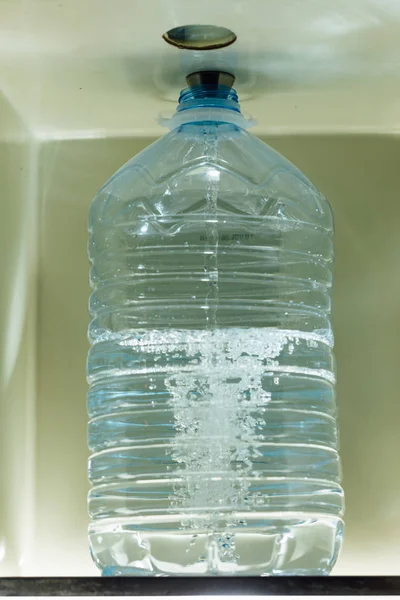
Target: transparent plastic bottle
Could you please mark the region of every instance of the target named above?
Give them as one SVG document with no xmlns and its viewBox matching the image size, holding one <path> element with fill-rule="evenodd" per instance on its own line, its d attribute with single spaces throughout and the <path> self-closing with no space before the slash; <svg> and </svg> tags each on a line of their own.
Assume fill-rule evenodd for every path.
<svg viewBox="0 0 400 600">
<path fill-rule="evenodd" d="M 91 286 L 89 339 L 92 345 L 87 363 L 90 462 L 89 535 L 92 557 L 105 575 L 222 575 L 328 574 L 337 558 L 342 538 L 343 497 L 337 435 L 331 306 L 333 221 L 329 204 L 304 175 L 278 153 L 246 131 L 234 89 L 215 83 L 205 83 L 197 77 L 193 86 L 181 93 L 178 109 L 170 124 L 172 131 L 128 162 L 100 189 L 90 208 L 90 234 Z"/>
</svg>

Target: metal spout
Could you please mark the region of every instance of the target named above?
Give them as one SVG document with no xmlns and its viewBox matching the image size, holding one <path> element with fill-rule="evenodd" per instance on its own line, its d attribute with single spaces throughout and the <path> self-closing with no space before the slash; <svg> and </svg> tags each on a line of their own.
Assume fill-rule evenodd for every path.
<svg viewBox="0 0 400 600">
<path fill-rule="evenodd" d="M 205 85 L 211 87 L 217 87 L 220 85 L 229 88 L 233 86 L 235 79 L 234 75 L 226 72 L 218 71 L 200 71 L 189 74 L 186 78 L 187 83 L 190 88 L 201 86 Z"/>
</svg>

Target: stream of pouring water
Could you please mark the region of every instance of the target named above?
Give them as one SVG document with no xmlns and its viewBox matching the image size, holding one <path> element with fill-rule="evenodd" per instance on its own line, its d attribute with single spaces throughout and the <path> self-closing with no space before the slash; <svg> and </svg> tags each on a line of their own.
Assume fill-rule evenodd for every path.
<svg viewBox="0 0 400 600">
<path fill-rule="evenodd" d="M 204 306 L 206 321 L 205 335 L 203 342 L 197 350 L 200 355 L 200 368 L 191 373 L 177 374 L 173 380 L 174 385 L 170 389 L 173 398 L 177 433 L 175 440 L 175 458 L 181 465 L 182 482 L 175 490 L 176 496 L 174 504 L 192 511 L 192 517 L 182 523 L 183 528 L 188 526 L 194 530 L 208 531 L 207 556 L 202 556 L 200 560 L 207 560 L 210 572 L 216 570 L 218 561 L 222 559 L 234 563 L 236 559 L 233 528 L 236 524 L 234 519 L 229 517 L 226 524 L 226 507 L 241 507 L 247 490 L 245 471 L 251 467 L 248 445 L 244 435 L 244 422 L 241 413 L 241 396 L 245 391 L 243 378 L 230 375 L 226 372 L 228 366 L 225 348 L 218 330 L 219 281 L 218 258 L 219 235 L 218 222 L 218 198 L 221 172 L 215 167 L 218 155 L 218 133 L 217 124 L 204 126 L 203 139 L 203 150 L 209 164 L 206 173 L 206 182 L 204 220 L 206 242 L 204 248 L 204 282 L 207 287 Z M 196 541 L 196 532 L 191 543 Z"/>
</svg>

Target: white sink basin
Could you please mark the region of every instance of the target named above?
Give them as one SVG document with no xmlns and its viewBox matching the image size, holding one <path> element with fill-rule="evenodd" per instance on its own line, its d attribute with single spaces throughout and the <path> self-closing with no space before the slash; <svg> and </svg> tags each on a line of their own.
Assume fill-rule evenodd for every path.
<svg viewBox="0 0 400 600">
<path fill-rule="evenodd" d="M 86 221 L 89 203 L 98 187 L 123 163 L 164 132 L 156 117 L 173 112 L 175 95 L 184 76 L 179 73 L 181 54 L 160 39 L 163 31 L 184 23 L 211 22 L 229 27 L 237 32 L 238 76 L 243 112 L 259 119 L 253 131 L 298 165 L 331 201 L 336 219 L 336 279 L 334 305 L 342 456 L 347 507 L 344 549 L 333 574 L 360 575 L 400 575 L 400 477 L 397 466 L 400 456 L 399 347 L 400 325 L 400 136 L 400 3 L 392 0 L 302 0 L 206 0 L 201 3 L 185 0 L 140 2 L 136 0 L 33 0 L 28 3 L 0 0 L 0 179 L 2 191 L 0 229 L 0 575 L 97 575 L 87 550 L 86 477 L 86 381 L 88 273 Z"/>
</svg>

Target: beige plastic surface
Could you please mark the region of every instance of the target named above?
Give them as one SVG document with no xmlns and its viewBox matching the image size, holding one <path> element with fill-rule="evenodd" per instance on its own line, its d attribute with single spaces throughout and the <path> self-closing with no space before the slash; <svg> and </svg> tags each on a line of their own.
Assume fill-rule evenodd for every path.
<svg viewBox="0 0 400 600">
<path fill-rule="evenodd" d="M 336 245 L 335 330 L 344 484 L 347 502 L 345 544 L 335 574 L 400 574 L 400 404 L 399 400 L 400 272 L 400 137 L 400 2 L 396 0 L 205 0 L 201 3 L 190 0 L 0 0 L 0 186 L 1 192 L 0 247 L 0 575 L 96 575 L 87 551 L 85 374 L 88 283 L 86 240 L 87 207 L 97 188 L 126 160 L 164 132 L 155 119 L 174 110 L 173 98 L 180 84 L 180 57 L 160 39 L 165 30 L 184 23 L 207 22 L 228 26 L 238 34 L 237 53 L 217 60 L 237 61 L 243 112 L 259 119 L 255 132 L 298 165 L 330 199 L 336 216 Z"/>
</svg>

